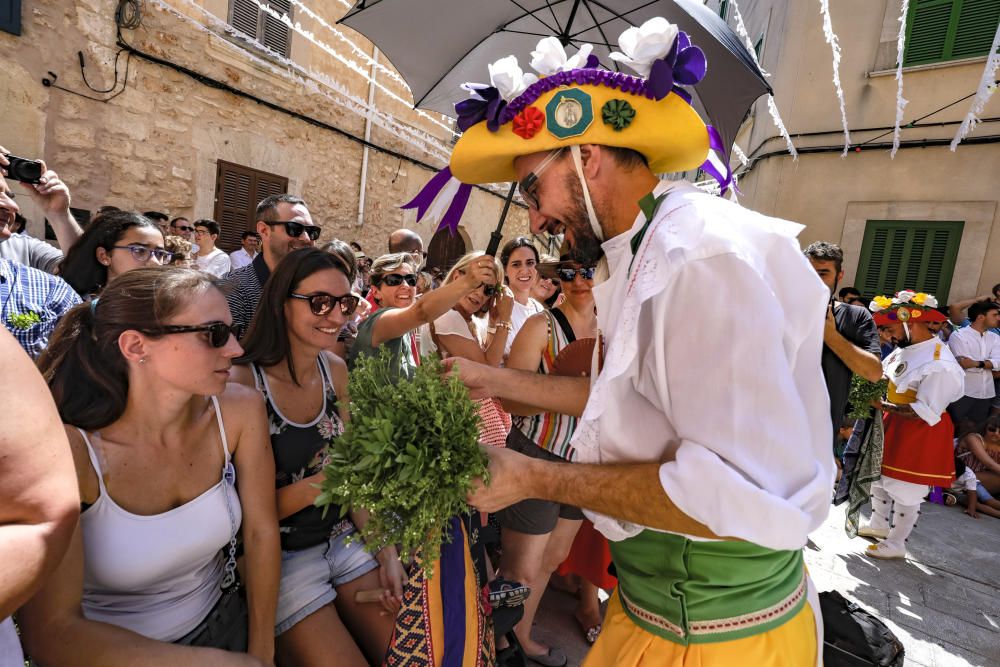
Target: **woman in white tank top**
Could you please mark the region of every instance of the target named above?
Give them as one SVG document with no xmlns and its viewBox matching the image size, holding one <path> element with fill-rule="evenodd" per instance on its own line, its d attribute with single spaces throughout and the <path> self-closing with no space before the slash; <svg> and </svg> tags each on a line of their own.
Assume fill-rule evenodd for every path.
<svg viewBox="0 0 1000 667">
<path fill-rule="evenodd" d="M 105 667 L 141 665 L 273 665 L 273 628 L 280 565 L 273 474 L 264 406 L 258 393 L 228 382 L 232 360 L 243 352 L 230 331 L 231 315 L 217 280 L 194 270 L 164 267 L 139 269 L 120 276 L 104 289 L 100 299 L 73 309 L 64 317 L 39 365 L 49 383 L 73 449 L 82 506 L 81 519 L 69 551 L 47 586 L 19 613 L 26 650 L 39 664 Z M 248 614 L 247 652 L 212 637 L 224 617 L 242 622 L 243 614 L 231 612 L 234 594 L 235 534 L 242 527 Z"/>
</svg>

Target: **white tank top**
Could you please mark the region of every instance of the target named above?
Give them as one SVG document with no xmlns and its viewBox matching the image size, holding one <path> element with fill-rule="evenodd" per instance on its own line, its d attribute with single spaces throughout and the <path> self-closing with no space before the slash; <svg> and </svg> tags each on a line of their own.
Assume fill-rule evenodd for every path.
<svg viewBox="0 0 1000 667">
<path fill-rule="evenodd" d="M 233 531 L 239 528 L 242 517 L 228 445 L 217 398 L 212 396 L 225 458 L 222 479 L 199 496 L 176 508 L 157 515 L 136 515 L 120 507 L 108 494 L 98 458 L 87 434 L 81 430 L 99 483 L 100 497 L 80 515 L 84 546 L 84 584 L 82 608 L 86 618 L 119 626 L 156 640 L 171 642 L 183 637 L 200 623 L 220 598 L 225 559 L 221 550 L 229 544 Z"/>
</svg>

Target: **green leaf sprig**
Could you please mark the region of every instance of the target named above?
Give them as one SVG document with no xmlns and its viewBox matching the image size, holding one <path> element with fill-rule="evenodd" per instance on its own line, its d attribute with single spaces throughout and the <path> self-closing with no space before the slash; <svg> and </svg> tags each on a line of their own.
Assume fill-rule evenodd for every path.
<svg viewBox="0 0 1000 667">
<path fill-rule="evenodd" d="M 403 558 L 417 556 L 420 565 L 427 568 L 438 558 L 450 519 L 468 509 L 466 495 L 476 477 L 486 477 L 488 460 L 478 445 L 479 417 L 464 385 L 457 377 L 442 379 L 442 365 L 436 357 L 425 358 L 410 380 L 398 377 L 391 354 L 384 347 L 378 355 L 361 358 L 350 374 L 351 419 L 343 435 L 332 442 L 316 506 L 340 505 L 342 515 L 352 508 L 366 508 L 371 516 L 360 532 L 370 552 L 389 544 L 400 545 Z"/>
<path fill-rule="evenodd" d="M 852 376 L 848 402 L 851 408 L 847 416 L 850 420 L 867 419 L 871 416 L 872 408 L 870 404 L 873 400 L 885 398 L 888 387 L 888 381 L 883 379 L 875 383 L 869 381 L 857 375 Z"/>
<path fill-rule="evenodd" d="M 10 326 L 16 329 L 28 329 L 37 324 L 42 323 L 42 317 L 36 312 L 30 311 L 25 313 L 13 313 L 8 316 L 8 322 Z"/>
</svg>

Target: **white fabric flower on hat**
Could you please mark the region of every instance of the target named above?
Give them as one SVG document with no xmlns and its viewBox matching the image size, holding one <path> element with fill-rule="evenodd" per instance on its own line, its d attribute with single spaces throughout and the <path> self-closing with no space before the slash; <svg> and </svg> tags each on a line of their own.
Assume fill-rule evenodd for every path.
<svg viewBox="0 0 1000 667">
<path fill-rule="evenodd" d="M 899 304 L 908 303 L 912 300 L 916 293 L 910 290 L 905 290 L 898 292 L 894 301 Z"/>
<path fill-rule="evenodd" d="M 529 86 L 538 81 L 538 77 L 533 74 L 525 74 L 519 65 L 516 56 L 511 55 L 503 58 L 488 66 L 491 84 L 498 90 L 501 97 L 509 102 L 518 96 Z"/>
<path fill-rule="evenodd" d="M 611 59 L 623 63 L 642 77 L 647 78 L 654 62 L 666 56 L 673 46 L 679 31 L 678 27 L 662 17 L 654 17 L 638 27 L 632 27 L 624 31 L 619 38 L 619 46 L 622 52 L 614 52 L 610 54 Z"/>
<path fill-rule="evenodd" d="M 530 65 L 535 71 L 544 76 L 549 76 L 560 72 L 583 68 L 586 64 L 593 49 L 593 44 L 584 44 L 574 56 L 568 57 L 562 43 L 558 38 L 550 36 L 539 41 L 535 49 L 531 54 L 532 58 Z"/>
</svg>

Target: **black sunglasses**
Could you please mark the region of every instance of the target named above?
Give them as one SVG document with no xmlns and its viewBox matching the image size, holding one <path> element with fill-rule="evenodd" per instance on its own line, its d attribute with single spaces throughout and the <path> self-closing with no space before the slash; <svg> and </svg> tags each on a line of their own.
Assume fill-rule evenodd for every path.
<svg viewBox="0 0 1000 667">
<path fill-rule="evenodd" d="M 293 238 L 297 238 L 301 236 L 303 232 L 306 232 L 310 240 L 314 241 L 318 239 L 321 233 L 321 227 L 314 225 L 308 225 L 295 221 L 264 221 L 265 225 L 272 226 L 283 225 L 288 236 Z"/>
<path fill-rule="evenodd" d="M 290 293 L 289 298 L 299 299 L 307 301 L 311 311 L 314 315 L 321 316 L 325 315 L 330 312 L 333 308 L 339 304 L 340 310 L 342 315 L 347 316 L 353 315 L 358 305 L 360 300 L 358 296 L 351 294 L 336 296 L 324 293 L 318 293 L 309 295 L 305 295 L 296 293 Z"/>
<path fill-rule="evenodd" d="M 391 287 L 396 287 L 400 285 L 404 282 L 411 287 L 415 287 L 417 283 L 417 276 L 413 274 L 402 275 L 404 274 L 391 273 L 382 276 L 378 283 L 380 285 L 385 285 Z"/>
<path fill-rule="evenodd" d="M 174 258 L 174 253 L 166 250 L 155 248 L 149 248 L 141 245 L 133 244 L 134 245 L 112 246 L 112 249 L 125 249 L 129 250 L 133 258 L 139 262 L 146 262 L 152 257 L 162 264 L 168 263 Z"/>
<path fill-rule="evenodd" d="M 579 274 L 584 280 L 593 280 L 596 271 L 596 267 L 589 267 L 587 268 L 579 268 L 575 269 L 571 268 L 561 268 L 557 269 L 557 273 L 561 281 L 570 282 L 574 280 L 576 275 Z"/>
<path fill-rule="evenodd" d="M 194 227 L 188 226 L 176 226 L 172 228 L 179 231 L 191 232 L 195 231 Z"/>
<path fill-rule="evenodd" d="M 222 348 L 228 343 L 230 336 L 237 336 L 238 327 L 234 325 L 229 325 L 222 322 L 214 322 L 202 325 L 166 325 L 159 327 L 138 330 L 146 335 L 160 336 L 174 334 L 198 332 L 207 332 L 209 345 L 214 348 Z"/>
</svg>

